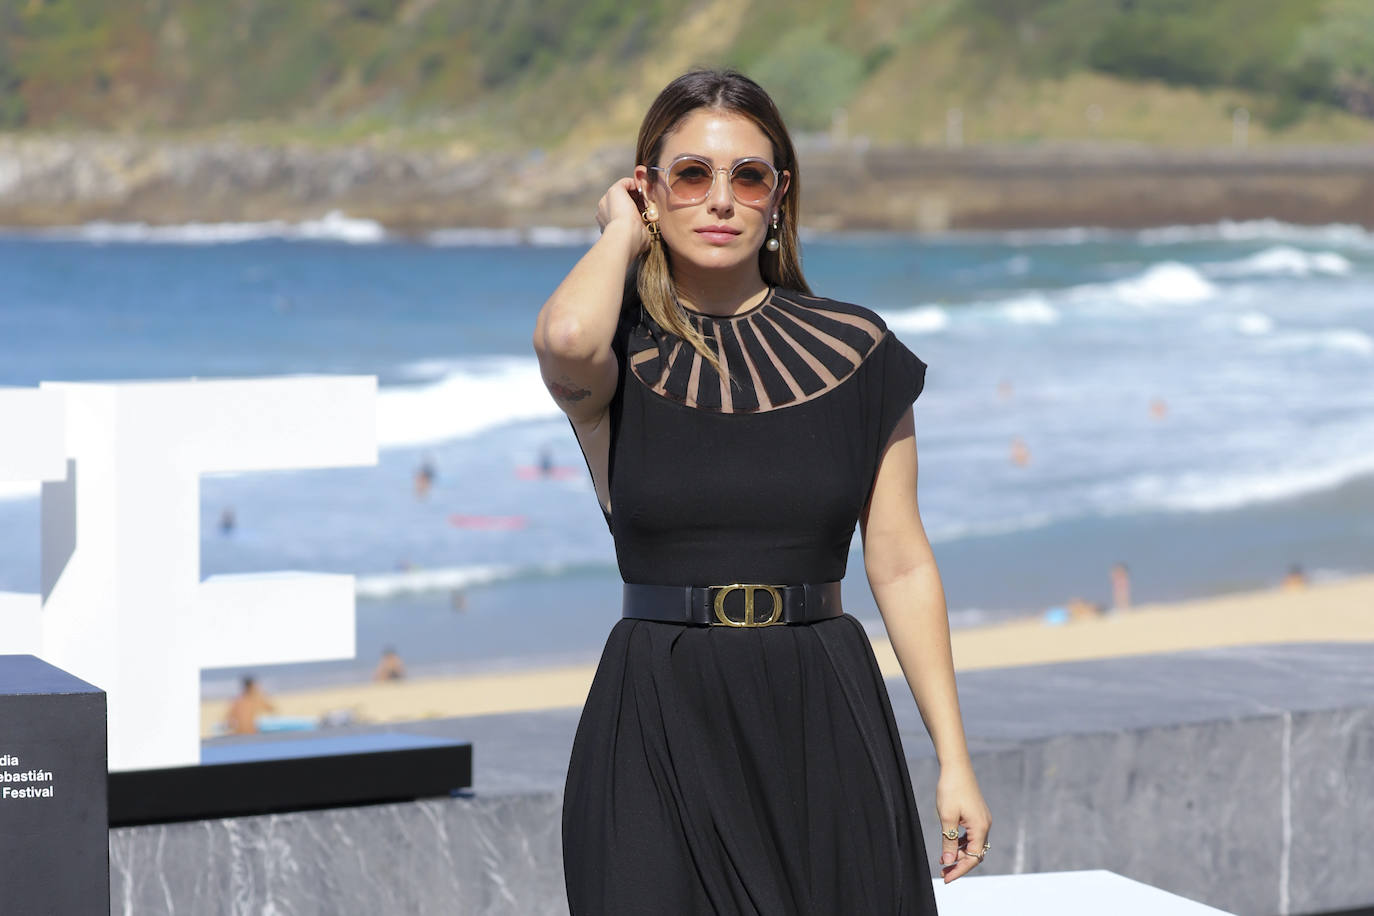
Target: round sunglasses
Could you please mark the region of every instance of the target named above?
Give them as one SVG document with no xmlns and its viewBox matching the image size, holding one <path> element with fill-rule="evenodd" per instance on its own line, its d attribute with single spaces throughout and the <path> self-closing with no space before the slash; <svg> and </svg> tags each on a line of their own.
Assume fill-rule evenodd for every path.
<svg viewBox="0 0 1374 916">
<path fill-rule="evenodd" d="M 729 169 L 715 167 L 710 161 L 697 156 L 685 155 L 674 159 L 667 167 L 651 166 L 648 170 L 664 173 L 672 201 L 681 204 L 695 204 L 706 200 L 713 189 L 717 173 L 726 173 L 734 200 L 747 205 L 755 205 L 767 201 L 777 187 L 780 174 L 772 164 L 763 159 L 752 157 L 737 160 Z"/>
</svg>

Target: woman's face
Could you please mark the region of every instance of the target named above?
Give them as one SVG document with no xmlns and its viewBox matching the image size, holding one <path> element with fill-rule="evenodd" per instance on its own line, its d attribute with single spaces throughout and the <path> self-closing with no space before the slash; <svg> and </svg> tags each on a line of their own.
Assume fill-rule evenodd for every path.
<svg viewBox="0 0 1374 916">
<path fill-rule="evenodd" d="M 665 137 L 658 161 L 637 166 L 636 176 L 648 202 L 656 205 L 661 233 L 676 268 L 684 263 L 702 269 L 729 269 L 747 265 L 757 266 L 757 257 L 771 226 L 771 219 L 786 192 L 790 175 L 785 172 L 778 176 L 776 185 L 763 201 L 741 202 L 732 191 L 728 173 L 741 159 L 754 158 L 773 165 L 773 150 L 770 140 L 752 120 L 728 111 L 700 108 L 688 115 L 678 128 Z M 682 156 L 695 156 L 718 169 L 705 199 L 696 203 L 684 203 L 670 188 L 666 172 L 649 170 L 646 166 L 668 167 Z M 772 174 L 756 164 L 747 168 L 739 177 L 743 179 L 762 178 L 772 182 Z"/>
</svg>

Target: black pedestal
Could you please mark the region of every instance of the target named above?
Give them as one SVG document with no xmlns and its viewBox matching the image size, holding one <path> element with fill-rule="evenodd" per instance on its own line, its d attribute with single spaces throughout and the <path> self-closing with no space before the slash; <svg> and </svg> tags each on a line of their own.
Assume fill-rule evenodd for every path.
<svg viewBox="0 0 1374 916">
<path fill-rule="evenodd" d="M 362 805 L 448 795 L 472 785 L 472 747 L 470 743 L 398 731 L 366 734 L 347 734 L 254 740 L 246 743 L 203 745 L 201 765 L 159 769 L 109 773 L 109 818 L 111 827 Z"/>
<path fill-rule="evenodd" d="M 106 780 L 107 759 L 106 700 L 104 692 L 31 655 L 0 655 L 0 912 L 18 914 L 49 914 L 105 916 L 110 912 Z"/>
</svg>

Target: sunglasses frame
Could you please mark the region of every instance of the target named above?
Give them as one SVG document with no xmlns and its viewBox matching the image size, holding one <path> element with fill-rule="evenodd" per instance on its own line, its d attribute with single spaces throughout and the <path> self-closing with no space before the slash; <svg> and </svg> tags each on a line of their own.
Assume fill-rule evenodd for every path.
<svg viewBox="0 0 1374 916">
<path fill-rule="evenodd" d="M 709 199 L 719 173 L 725 172 L 732 196 L 735 201 L 746 206 L 756 206 L 770 200 L 780 185 L 782 172 L 765 159 L 758 157 L 745 157 L 734 161 L 729 168 L 715 166 L 710 160 L 698 155 L 684 154 L 673 159 L 667 167 L 655 166 L 647 166 L 648 171 L 664 173 L 663 183 L 670 196 L 677 202 L 687 205 L 699 204 Z M 688 160 L 699 162 L 711 170 L 712 176 L 711 183 L 704 195 L 696 199 L 689 199 L 676 193 L 668 180 L 673 168 L 682 162 Z M 760 200 L 746 200 L 741 198 L 734 187 L 733 179 L 734 171 L 744 164 L 758 164 L 767 168 L 773 175 L 773 184 L 768 194 Z"/>
</svg>

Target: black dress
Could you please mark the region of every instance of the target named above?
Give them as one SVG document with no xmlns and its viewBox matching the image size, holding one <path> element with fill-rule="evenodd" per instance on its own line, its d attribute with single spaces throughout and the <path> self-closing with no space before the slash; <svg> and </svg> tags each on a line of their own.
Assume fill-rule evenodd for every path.
<svg viewBox="0 0 1374 916">
<path fill-rule="evenodd" d="M 864 628 L 845 615 L 814 624 L 737 629 L 621 619 L 610 633 L 575 736 L 566 784 L 562 826 L 566 886 L 572 916 L 724 914 L 731 916 L 888 916 L 937 912 L 912 787 L 889 699 Z M 689 345 L 661 330 L 632 303 L 615 340 L 621 379 L 610 407 L 609 515 L 620 571 L 626 582 L 678 585 L 827 582 L 843 578 L 853 532 L 892 429 L 922 389 L 925 366 L 864 307 L 774 289 L 761 305 L 731 319 L 692 315 L 730 371 L 730 386 Z"/>
</svg>

